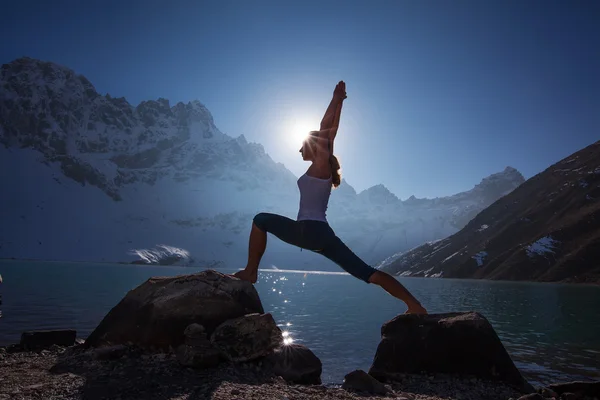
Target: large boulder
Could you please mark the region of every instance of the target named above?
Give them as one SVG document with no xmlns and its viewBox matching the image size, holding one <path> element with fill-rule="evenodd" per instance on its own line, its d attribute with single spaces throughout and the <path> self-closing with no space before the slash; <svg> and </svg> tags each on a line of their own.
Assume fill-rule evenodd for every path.
<svg viewBox="0 0 600 400">
<path fill-rule="evenodd" d="M 301 384 L 321 384 L 322 363 L 318 357 L 309 349 L 305 346 L 298 344 L 285 344 L 275 349 L 271 354 L 266 357 L 266 362 L 275 374 L 282 377 L 286 381 L 290 383 Z"/>
<path fill-rule="evenodd" d="M 221 352 L 224 357 L 233 362 L 245 362 L 269 355 L 275 349 L 283 344 L 283 337 L 281 331 L 275 322 L 271 314 L 262 314 L 254 313 L 237 318 L 228 320 L 217 327 L 213 333 L 210 340 Z"/>
<path fill-rule="evenodd" d="M 140 347 L 165 349 L 177 347 L 184 342 L 184 330 L 191 324 L 196 323 L 202 325 L 208 335 L 212 334 L 215 328 L 227 320 L 243 316 L 250 313 L 265 313 L 257 292 L 252 284 L 234 277 L 211 270 L 206 270 L 198 273 L 172 277 L 153 277 L 131 291 L 110 311 L 86 340 L 85 346 L 98 346 L 120 344 L 132 344 Z"/>
<path fill-rule="evenodd" d="M 381 381 L 394 381 L 400 374 L 439 373 L 478 377 L 484 379 L 504 382 L 526 393 L 535 391 L 533 387 L 522 377 L 488 320 L 478 312 L 459 312 L 453 313 L 421 315 L 413 314 L 400 315 L 384 324 L 381 330 L 382 339 L 379 345 L 372 365 L 369 371 L 370 375 Z"/>
</svg>

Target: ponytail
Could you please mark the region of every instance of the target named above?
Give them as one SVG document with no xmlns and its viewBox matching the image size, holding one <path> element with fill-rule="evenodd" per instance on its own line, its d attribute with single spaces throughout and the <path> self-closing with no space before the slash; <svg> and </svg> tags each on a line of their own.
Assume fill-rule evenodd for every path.
<svg viewBox="0 0 600 400">
<path fill-rule="evenodd" d="M 333 187 L 336 188 L 340 185 L 341 181 L 341 167 L 339 161 L 335 155 L 331 154 L 329 158 L 329 163 L 331 172 L 332 180 Z"/>
</svg>

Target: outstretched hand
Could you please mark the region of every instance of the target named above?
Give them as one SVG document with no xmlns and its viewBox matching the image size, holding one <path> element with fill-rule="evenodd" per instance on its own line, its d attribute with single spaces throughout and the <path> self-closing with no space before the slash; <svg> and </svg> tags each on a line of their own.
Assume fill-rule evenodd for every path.
<svg viewBox="0 0 600 400">
<path fill-rule="evenodd" d="M 344 81 L 340 81 L 336 86 L 334 90 L 334 95 L 333 93 L 334 98 L 336 98 L 340 100 L 343 100 L 347 98 L 346 91 L 346 85 Z"/>
</svg>

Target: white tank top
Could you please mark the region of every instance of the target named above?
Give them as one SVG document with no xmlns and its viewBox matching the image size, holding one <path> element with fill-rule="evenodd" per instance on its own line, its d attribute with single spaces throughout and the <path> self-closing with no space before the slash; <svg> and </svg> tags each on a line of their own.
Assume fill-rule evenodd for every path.
<svg viewBox="0 0 600 400">
<path fill-rule="evenodd" d="M 326 215 L 326 211 L 327 209 L 332 187 L 332 181 L 331 177 L 327 179 L 322 179 L 309 176 L 306 173 L 300 177 L 297 182 L 300 192 L 300 204 L 297 219 L 298 221 L 305 220 L 314 220 L 327 222 Z"/>
</svg>

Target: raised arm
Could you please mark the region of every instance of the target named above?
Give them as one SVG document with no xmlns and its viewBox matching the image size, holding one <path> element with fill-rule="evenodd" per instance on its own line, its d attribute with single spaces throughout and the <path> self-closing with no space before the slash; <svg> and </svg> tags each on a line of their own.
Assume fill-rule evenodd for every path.
<svg viewBox="0 0 600 400">
<path fill-rule="evenodd" d="M 321 122 L 320 129 L 320 137 L 327 137 L 330 143 L 330 150 L 333 154 L 333 140 L 334 140 L 338 130 L 343 102 L 347 97 L 345 83 L 340 81 L 334 90 L 332 99 Z"/>
<path fill-rule="evenodd" d="M 341 80 L 336 86 L 334 90 L 333 96 L 331 101 L 329 105 L 321 122 L 320 131 L 332 128 L 334 121 L 337 106 L 342 103 L 346 97 L 345 87 L 345 83 Z"/>
</svg>

